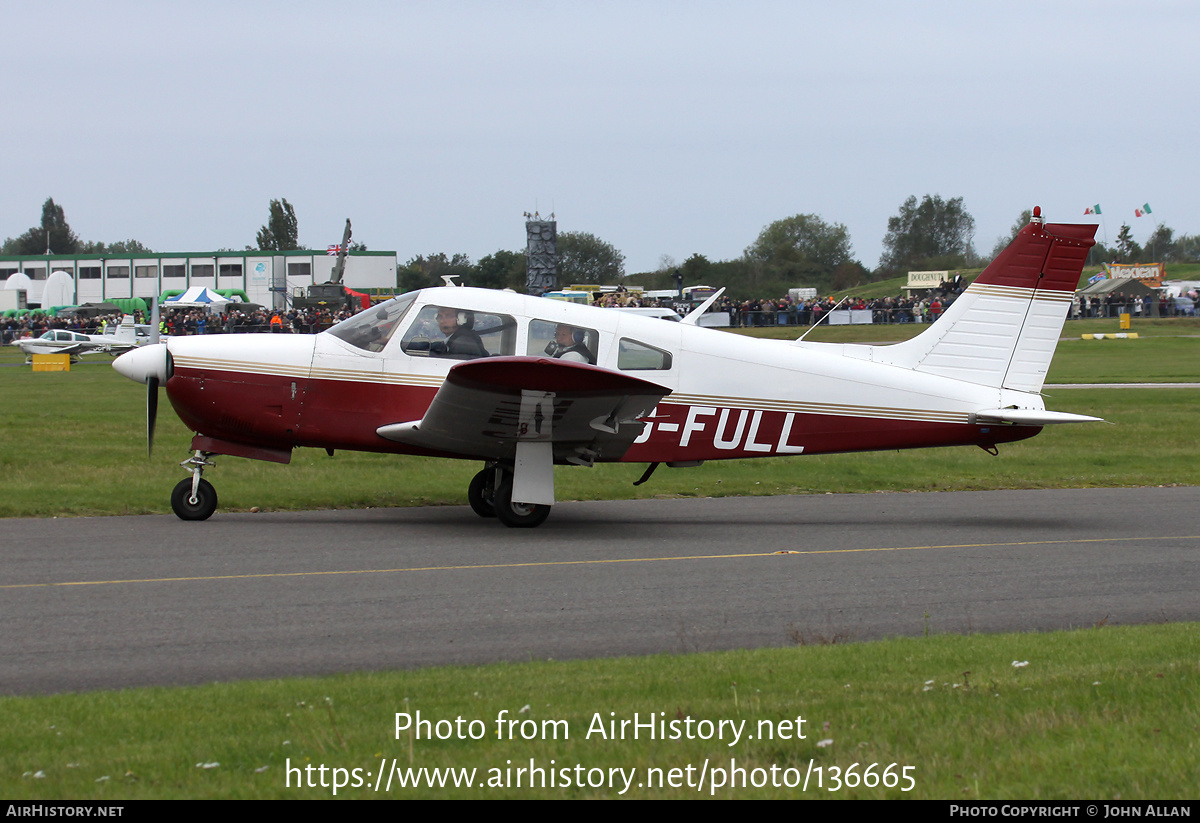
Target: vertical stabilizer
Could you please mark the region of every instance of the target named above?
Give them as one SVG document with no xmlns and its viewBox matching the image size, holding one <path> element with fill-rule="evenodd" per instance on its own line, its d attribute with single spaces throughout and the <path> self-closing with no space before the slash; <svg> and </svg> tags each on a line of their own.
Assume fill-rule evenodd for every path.
<svg viewBox="0 0 1200 823">
<path fill-rule="evenodd" d="M 1038 393 L 1041 389 L 1095 233 L 1096 225 L 1044 224 L 1036 207 L 1033 219 L 929 329 L 907 342 L 874 350 L 872 359 L 991 387 Z"/>
<path fill-rule="evenodd" d="M 117 328 L 114 335 L 116 341 L 133 345 L 137 344 L 135 319 L 134 315 L 126 314 Z"/>
</svg>

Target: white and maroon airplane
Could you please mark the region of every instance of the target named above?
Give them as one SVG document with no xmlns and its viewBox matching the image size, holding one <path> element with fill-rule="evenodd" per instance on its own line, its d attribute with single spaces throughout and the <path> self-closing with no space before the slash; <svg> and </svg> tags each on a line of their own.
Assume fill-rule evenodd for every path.
<svg viewBox="0 0 1200 823">
<path fill-rule="evenodd" d="M 619 461 L 648 463 L 643 483 L 658 464 L 693 466 L 707 460 L 977 444 L 994 453 L 997 444 L 1030 438 L 1048 424 L 1099 419 L 1045 410 L 1041 389 L 1094 233 L 1095 225 L 1045 224 L 1036 208 L 1032 221 L 935 323 L 907 342 L 881 346 L 759 340 L 697 326 L 696 311 L 681 323 L 494 290 L 447 287 L 410 292 L 362 312 L 321 334 L 183 337 L 126 353 L 113 364 L 121 374 L 148 385 L 148 436 L 152 441 L 158 386 L 162 385 L 181 420 L 194 431 L 193 456 L 181 464 L 193 475 L 175 486 L 171 506 L 182 520 L 206 520 L 218 506 L 215 490 L 201 475 L 216 454 L 287 463 L 295 446 L 480 459 L 485 465 L 470 483 L 468 499 L 475 512 L 516 528 L 541 525 L 554 501 L 553 465 Z"/>
<path fill-rule="evenodd" d="M 116 356 L 149 341 L 148 332 L 143 331 L 143 327 L 135 324 L 133 315 L 125 315 L 123 321 L 115 329 L 110 325 L 104 334 L 93 335 L 61 329 L 48 330 L 38 338 L 28 337 L 13 342 L 29 358 L 36 354 L 68 354 L 73 362 L 77 362 L 80 356 L 95 353 L 105 353 Z"/>
</svg>

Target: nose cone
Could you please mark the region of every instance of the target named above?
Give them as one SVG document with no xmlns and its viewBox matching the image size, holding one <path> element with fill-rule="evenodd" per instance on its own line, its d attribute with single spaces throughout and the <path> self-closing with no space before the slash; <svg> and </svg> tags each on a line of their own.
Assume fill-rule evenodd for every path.
<svg viewBox="0 0 1200 823">
<path fill-rule="evenodd" d="M 159 386 L 164 384 L 169 377 L 169 357 L 166 343 L 148 345 L 133 349 L 115 359 L 112 365 L 123 376 L 140 383 L 148 383 L 150 378 L 157 378 Z"/>
</svg>

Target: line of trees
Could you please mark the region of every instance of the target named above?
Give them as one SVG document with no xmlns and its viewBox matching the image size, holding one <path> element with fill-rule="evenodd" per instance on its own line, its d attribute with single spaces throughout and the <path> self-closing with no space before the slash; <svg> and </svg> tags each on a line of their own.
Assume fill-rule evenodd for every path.
<svg viewBox="0 0 1200 823">
<path fill-rule="evenodd" d="M 63 207 L 55 203 L 52 197 L 43 204 L 41 222 L 16 238 L 7 238 L 0 247 L 0 254 L 12 255 L 71 254 L 111 254 L 152 252 L 152 250 L 136 240 L 130 239 L 108 244 L 101 242 L 85 242 L 80 240 L 68 224 Z"/>
<path fill-rule="evenodd" d="M 398 267 L 398 286 L 403 291 L 442 285 L 444 276 L 455 275 L 460 285 L 524 291 L 526 280 L 526 265 L 524 252 L 500 250 L 472 263 L 468 255 L 459 253 L 448 256 L 443 253 L 416 256 Z M 560 232 L 557 236 L 557 248 L 559 259 L 559 283 L 564 287 L 571 284 L 616 284 L 625 277 L 624 256 L 616 247 L 592 234 L 584 232 Z"/>
<path fill-rule="evenodd" d="M 0 254 L 13 255 L 68 254 L 94 254 L 153 253 L 153 249 L 136 240 L 131 239 L 110 243 L 81 241 L 68 224 L 63 207 L 49 197 L 43 205 L 40 223 L 19 236 L 6 239 L 0 248 Z M 258 250 L 287 250 L 302 249 L 298 237 L 298 221 L 293 206 L 284 198 L 270 201 L 268 223 L 257 232 Z M 351 243 L 351 250 L 367 250 L 363 243 Z M 247 244 L 246 251 L 254 248 Z"/>
<path fill-rule="evenodd" d="M 1098 243 L 1095 251 L 1101 255 L 1099 259 L 1122 263 L 1155 262 L 1200 262 L 1200 235 L 1183 235 L 1176 237 L 1173 230 L 1160 222 L 1143 247 L 1133 240 L 1129 224 L 1123 224 L 1113 247 L 1109 250 Z"/>
<path fill-rule="evenodd" d="M 827 222 L 817 214 L 800 214 L 769 223 L 739 259 L 715 262 L 695 253 L 680 266 L 662 265 L 658 272 L 641 276 L 642 285 L 651 288 L 669 288 L 676 267 L 688 283 L 702 282 L 714 286 L 725 286 L 734 299 L 779 295 L 796 286 L 812 287 L 823 293 L 847 289 L 898 275 L 908 270 L 965 268 L 979 263 L 972 244 L 976 223 L 964 207 L 962 197 L 943 200 L 939 195 L 925 195 L 922 199 L 912 196 L 906 199 L 896 216 L 889 219 L 881 263 L 873 272 L 854 257 L 849 232 L 844 224 Z"/>
</svg>

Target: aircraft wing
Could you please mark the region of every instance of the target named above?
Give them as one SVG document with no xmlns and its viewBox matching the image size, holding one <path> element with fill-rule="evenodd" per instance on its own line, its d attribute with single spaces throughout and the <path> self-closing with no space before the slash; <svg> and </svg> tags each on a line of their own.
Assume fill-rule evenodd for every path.
<svg viewBox="0 0 1200 823">
<path fill-rule="evenodd" d="M 115 355 L 123 353 L 138 347 L 136 343 L 124 342 L 103 343 L 96 347 L 93 351 L 109 353 Z"/>
<path fill-rule="evenodd" d="M 90 343 L 80 343 L 65 349 L 59 351 L 79 356 L 85 355 L 105 353 L 116 356 L 136 347 L 135 345 L 124 343 L 97 343 L 94 341 Z"/>
<path fill-rule="evenodd" d="M 590 365 L 540 357 L 494 357 L 463 362 L 452 367 L 422 419 L 381 426 L 376 433 L 387 439 L 451 454 L 497 459 L 512 459 L 518 443 L 551 443 L 555 461 L 590 464 L 594 459 L 618 460 L 642 431 L 639 420 L 650 415 L 657 402 L 672 391 L 668 388 L 627 374 Z"/>
<path fill-rule="evenodd" d="M 64 354 L 76 356 L 93 351 L 93 347 L 86 343 L 77 343 L 59 346 L 40 344 L 35 339 L 27 341 L 18 341 L 18 347 L 27 354 Z"/>
</svg>

